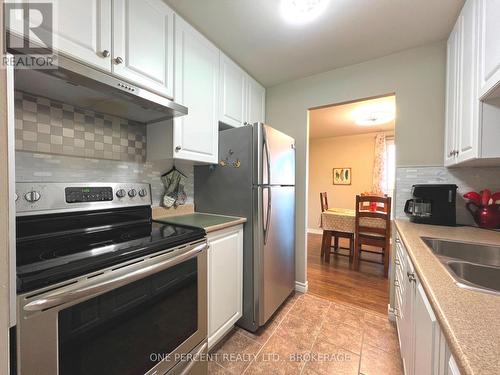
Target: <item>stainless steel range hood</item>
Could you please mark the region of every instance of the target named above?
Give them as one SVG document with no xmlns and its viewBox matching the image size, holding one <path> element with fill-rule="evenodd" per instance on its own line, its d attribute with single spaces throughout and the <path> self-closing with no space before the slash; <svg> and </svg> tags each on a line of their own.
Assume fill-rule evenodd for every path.
<svg viewBox="0 0 500 375">
<path fill-rule="evenodd" d="M 58 60 L 59 69 L 19 69 L 15 71 L 15 80 L 14 85 L 15 89 L 67 103 L 85 109 L 117 116 L 148 124 L 188 114 L 187 108 L 155 93 L 130 84 L 111 75 L 59 55 Z"/>
</svg>

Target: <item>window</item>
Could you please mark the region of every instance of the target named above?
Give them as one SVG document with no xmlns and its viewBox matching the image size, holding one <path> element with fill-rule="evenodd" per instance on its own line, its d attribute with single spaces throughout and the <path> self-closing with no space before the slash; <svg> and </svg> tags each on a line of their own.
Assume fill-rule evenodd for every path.
<svg viewBox="0 0 500 375">
<path fill-rule="evenodd" d="M 395 174 L 396 170 L 395 151 L 395 144 L 394 139 L 387 139 L 386 142 L 386 166 L 385 164 L 386 169 L 385 173 L 386 173 L 385 180 L 387 184 L 386 189 L 389 196 L 393 197 L 393 193 L 395 188 Z"/>
</svg>

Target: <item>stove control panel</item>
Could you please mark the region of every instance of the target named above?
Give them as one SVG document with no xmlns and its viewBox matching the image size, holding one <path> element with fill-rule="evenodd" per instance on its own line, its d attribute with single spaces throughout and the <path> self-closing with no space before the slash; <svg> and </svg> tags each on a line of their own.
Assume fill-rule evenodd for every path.
<svg viewBox="0 0 500 375">
<path fill-rule="evenodd" d="M 95 202 L 104 201 L 113 201 L 113 189 L 110 187 L 96 187 L 90 186 L 88 187 L 66 187 L 65 190 L 66 202 L 69 203 Z"/>
<path fill-rule="evenodd" d="M 15 197 L 16 211 L 16 215 L 20 216 L 47 213 L 51 211 L 57 212 L 106 209 L 133 206 L 152 205 L 151 192 L 151 188 L 149 184 L 141 183 L 103 183 L 99 182 L 91 183 L 51 183 L 39 182 L 33 183 L 16 183 L 16 193 Z"/>
</svg>

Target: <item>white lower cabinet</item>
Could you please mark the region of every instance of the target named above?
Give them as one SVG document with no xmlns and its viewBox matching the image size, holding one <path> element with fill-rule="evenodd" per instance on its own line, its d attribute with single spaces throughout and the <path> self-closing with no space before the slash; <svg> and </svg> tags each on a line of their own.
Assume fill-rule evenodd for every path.
<svg viewBox="0 0 500 375">
<path fill-rule="evenodd" d="M 208 347 L 212 347 L 231 330 L 236 322 L 242 315 L 243 260 L 243 226 L 239 225 L 234 227 L 228 228 L 208 233 L 208 241 L 209 245 L 208 256 Z"/>
<path fill-rule="evenodd" d="M 415 271 L 412 263 L 398 233 L 396 231 L 395 280 L 395 305 L 396 321 L 404 370 L 405 375 L 460 375 L 457 365 L 451 356 L 444 336 L 440 328 L 435 315 L 426 295 L 425 291 Z"/>
</svg>

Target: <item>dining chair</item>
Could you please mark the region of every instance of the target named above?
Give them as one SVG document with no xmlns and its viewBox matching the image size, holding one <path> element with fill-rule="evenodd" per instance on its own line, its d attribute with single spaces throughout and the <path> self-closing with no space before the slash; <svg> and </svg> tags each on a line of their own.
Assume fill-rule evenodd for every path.
<svg viewBox="0 0 500 375">
<path fill-rule="evenodd" d="M 323 230 L 321 249 L 321 258 L 325 257 L 325 261 L 329 262 L 329 257 L 331 253 L 331 248 L 333 248 L 336 255 L 349 256 L 349 262 L 353 262 L 354 252 L 354 233 L 336 231 L 328 230 Z M 320 192 L 320 197 L 321 211 L 322 213 L 328 210 L 328 198 L 326 192 Z M 349 247 L 347 248 L 339 246 L 339 238 L 345 238 L 349 240 Z M 339 249 L 349 250 L 349 253 L 347 255 L 338 252 Z M 334 240 L 334 244 L 332 247 L 331 243 L 332 237 Z"/>
<path fill-rule="evenodd" d="M 388 270 L 390 254 L 391 218 L 391 197 L 383 196 L 376 196 L 356 195 L 356 202 L 355 233 L 354 258 L 354 263 L 355 269 L 359 269 L 359 264 L 360 260 L 371 262 L 380 263 L 384 265 L 384 276 L 388 277 Z M 361 259 L 361 252 L 373 253 L 382 255 L 382 262 L 378 262 L 365 259 Z M 370 208 L 372 203 L 376 203 L 376 212 L 366 208 L 366 202 Z M 364 249 L 362 245 L 380 248 L 380 251 Z"/>
</svg>

